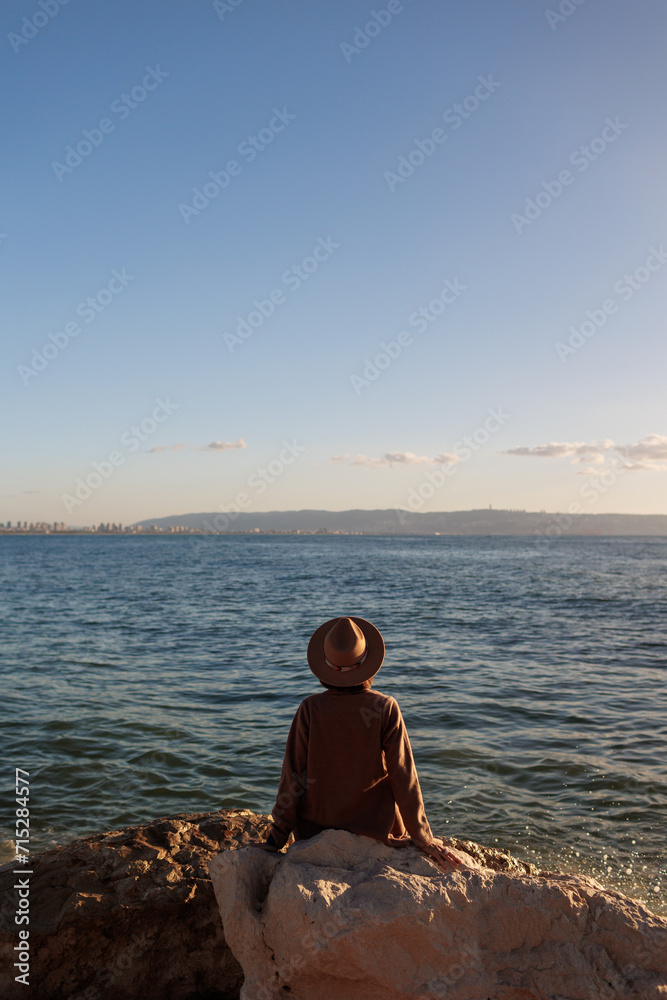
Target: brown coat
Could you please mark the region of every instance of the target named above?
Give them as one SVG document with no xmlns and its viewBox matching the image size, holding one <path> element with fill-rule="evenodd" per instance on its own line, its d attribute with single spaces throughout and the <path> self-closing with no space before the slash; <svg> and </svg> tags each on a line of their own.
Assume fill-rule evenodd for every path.
<svg viewBox="0 0 667 1000">
<path fill-rule="evenodd" d="M 408 843 L 410 837 L 419 846 L 432 843 L 433 837 L 426 815 L 407 730 L 398 704 L 394 698 L 372 690 L 332 689 L 308 697 L 300 704 L 289 731 L 271 831 L 276 846 L 282 847 L 293 830 L 296 839 L 306 839 L 327 828 L 341 829 L 371 837 L 394 846 Z"/>
</svg>

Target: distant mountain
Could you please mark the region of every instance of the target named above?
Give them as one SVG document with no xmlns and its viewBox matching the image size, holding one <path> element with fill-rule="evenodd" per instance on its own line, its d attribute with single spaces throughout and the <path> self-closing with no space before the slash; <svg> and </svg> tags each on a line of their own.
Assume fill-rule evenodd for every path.
<svg viewBox="0 0 667 1000">
<path fill-rule="evenodd" d="M 145 529 L 155 525 L 161 530 L 181 527 L 206 533 L 243 532 L 276 532 L 392 534 L 403 535 L 421 534 L 470 535 L 591 535 L 620 536 L 624 535 L 667 536 L 667 515 L 597 514 L 575 514 L 486 509 L 446 512 L 414 513 L 396 509 L 370 510 L 357 509 L 342 511 L 313 510 L 227 513 L 216 512 L 178 515 L 140 521 L 136 524 Z"/>
</svg>

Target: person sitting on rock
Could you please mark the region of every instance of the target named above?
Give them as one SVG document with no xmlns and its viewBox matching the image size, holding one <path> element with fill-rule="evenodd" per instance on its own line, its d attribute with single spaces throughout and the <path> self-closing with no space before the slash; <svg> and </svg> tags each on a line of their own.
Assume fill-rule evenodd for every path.
<svg viewBox="0 0 667 1000">
<path fill-rule="evenodd" d="M 427 817 L 407 731 L 398 703 L 393 697 L 371 690 L 372 679 L 383 663 L 385 647 L 379 629 L 360 617 L 339 617 L 326 622 L 313 633 L 307 649 L 308 666 L 327 690 L 305 698 L 297 709 L 288 736 L 276 802 L 272 812 L 272 825 L 263 849 L 276 852 L 284 846 L 293 830 L 295 840 L 307 839 L 326 829 L 341 829 L 397 847 L 414 844 L 444 867 L 462 862 L 439 838 L 433 836 Z"/>
</svg>

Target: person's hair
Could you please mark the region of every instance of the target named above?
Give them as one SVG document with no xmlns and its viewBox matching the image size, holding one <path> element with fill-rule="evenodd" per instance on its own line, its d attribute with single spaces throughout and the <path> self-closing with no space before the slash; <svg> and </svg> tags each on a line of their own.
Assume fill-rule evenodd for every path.
<svg viewBox="0 0 667 1000">
<path fill-rule="evenodd" d="M 345 689 L 348 691 L 353 692 L 371 689 L 373 681 L 373 676 L 358 685 L 350 686 Z M 328 684 L 320 679 L 321 685 L 330 690 L 339 690 L 341 686 Z"/>
</svg>

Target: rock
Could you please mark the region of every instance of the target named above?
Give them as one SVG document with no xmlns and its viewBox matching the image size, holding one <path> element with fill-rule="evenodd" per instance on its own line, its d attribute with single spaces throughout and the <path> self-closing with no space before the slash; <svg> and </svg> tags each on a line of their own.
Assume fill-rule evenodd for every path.
<svg viewBox="0 0 667 1000">
<path fill-rule="evenodd" d="M 616 891 L 605 890 L 591 878 L 542 872 L 467 842 L 445 841 L 465 852 L 466 866 L 445 871 L 413 847 L 397 849 L 342 831 L 327 830 L 310 840 L 295 843 L 283 854 L 269 854 L 253 846 L 218 855 L 208 863 L 229 947 L 244 969 L 242 1000 L 276 1000 L 287 996 L 300 1000 L 528 1000 L 663 1000 L 667 997 L 667 921 Z"/>
<path fill-rule="evenodd" d="M 81 839 L 30 858 L 30 990 L 14 981 L 18 929 L 13 920 L 17 902 L 15 862 L 0 867 L 0 997 L 57 1000 L 237 1000 L 246 970 L 245 997 L 251 1000 L 272 996 L 346 1000 L 369 997 L 468 1000 L 581 1000 L 667 997 L 657 986 L 665 981 L 666 923 L 619 894 L 602 890 L 593 880 L 543 873 L 501 851 L 487 849 L 469 841 L 447 841 L 469 857 L 467 869 L 446 874 L 414 848 L 395 850 L 361 837 L 330 830 L 277 856 L 247 846 L 265 840 L 270 818 L 238 808 L 211 813 L 183 814 L 135 827 Z M 209 862 L 215 881 L 218 906 L 208 872 Z M 615 994 L 604 982 L 619 983 Z"/>
<path fill-rule="evenodd" d="M 13 862 L 0 867 L 0 996 L 5 1000 L 66 1000 L 237 1000 L 242 981 L 242 971 L 225 942 L 221 921 L 207 870 L 207 860 L 222 851 L 265 840 L 270 820 L 245 809 L 224 809 L 214 813 L 182 814 L 140 826 L 84 838 L 30 857 L 30 978 L 30 989 L 14 981 L 18 928 L 13 920 L 17 905 L 14 870 L 22 866 Z"/>
</svg>

